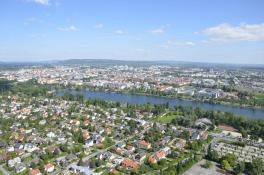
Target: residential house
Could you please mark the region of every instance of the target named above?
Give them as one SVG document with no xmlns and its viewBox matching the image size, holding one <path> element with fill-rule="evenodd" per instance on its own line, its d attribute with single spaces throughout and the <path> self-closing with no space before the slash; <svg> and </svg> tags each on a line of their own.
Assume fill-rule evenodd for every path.
<svg viewBox="0 0 264 175">
<path fill-rule="evenodd" d="M 131 145 L 127 145 L 126 148 L 130 153 L 134 152 L 135 151 L 135 147 Z"/>
<path fill-rule="evenodd" d="M 17 163 L 19 164 L 15 164 L 14 169 L 15 167 L 15 172 L 18 173 L 20 173 L 26 170 L 26 166 L 22 163 Z"/>
<path fill-rule="evenodd" d="M 175 141 L 175 147 L 179 149 L 183 149 L 184 148 L 186 144 L 186 140 L 182 139 L 179 139 Z"/>
<path fill-rule="evenodd" d="M 151 144 L 148 142 L 144 140 L 140 140 L 138 143 L 138 147 L 141 148 L 146 149 L 150 149 L 151 148 Z"/>
<path fill-rule="evenodd" d="M 90 140 L 86 140 L 85 143 L 85 147 L 88 147 L 86 148 L 93 146 L 94 142 L 93 140 L 89 139 Z"/>
<path fill-rule="evenodd" d="M 121 165 L 129 169 L 131 169 L 135 170 L 139 168 L 139 164 L 137 162 L 130 159 L 124 159 L 121 163 Z"/>
<path fill-rule="evenodd" d="M 88 130 L 83 130 L 82 133 L 83 138 L 86 140 L 90 138 L 90 136 Z"/>
<path fill-rule="evenodd" d="M 138 162 L 142 163 L 146 157 L 146 155 L 147 155 L 145 151 L 139 151 L 139 153 L 138 153 L 134 156 L 134 160 L 136 160 Z"/>
<path fill-rule="evenodd" d="M 31 169 L 29 175 L 42 175 L 39 169 Z"/>
<path fill-rule="evenodd" d="M 200 138 L 200 134 L 197 130 L 196 132 L 193 132 L 191 136 L 191 140 L 199 140 Z"/>
<path fill-rule="evenodd" d="M 151 164 L 156 163 L 160 160 L 165 158 L 166 156 L 166 152 L 163 150 L 159 150 L 161 151 L 156 152 L 154 155 L 150 156 L 148 160 L 150 164 L 151 163 L 153 163 Z"/>
<path fill-rule="evenodd" d="M 49 163 L 45 165 L 44 168 L 45 172 L 50 173 L 54 171 L 55 167 L 52 163 Z"/>
<path fill-rule="evenodd" d="M 70 171 L 76 174 L 92 175 L 93 175 L 92 171 L 87 167 L 79 166 L 75 165 L 72 165 L 69 169 Z"/>
<path fill-rule="evenodd" d="M 26 145 L 25 143 L 24 150 L 28 152 L 32 152 L 39 149 L 36 145 L 29 143 L 27 143 Z"/>
<path fill-rule="evenodd" d="M 9 167 L 13 167 L 17 164 L 21 163 L 21 158 L 20 157 L 16 157 L 16 158 L 8 160 L 8 165 Z"/>
<path fill-rule="evenodd" d="M 115 169 L 111 169 L 110 172 L 111 175 L 120 174 L 121 172 Z"/>
</svg>

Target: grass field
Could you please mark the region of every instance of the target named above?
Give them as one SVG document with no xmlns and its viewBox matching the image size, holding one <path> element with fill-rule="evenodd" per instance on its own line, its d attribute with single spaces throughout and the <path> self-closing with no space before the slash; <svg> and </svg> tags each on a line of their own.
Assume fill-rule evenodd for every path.
<svg viewBox="0 0 264 175">
<path fill-rule="evenodd" d="M 255 98 L 260 99 L 264 99 L 264 94 L 262 93 L 256 93 L 255 96 Z"/>
<path fill-rule="evenodd" d="M 154 121 L 161 123 L 166 123 L 164 124 L 169 123 L 174 119 L 178 117 L 178 115 L 176 114 L 169 114 L 171 113 L 167 114 L 163 116 L 159 116 L 155 118 L 154 117 Z"/>
</svg>

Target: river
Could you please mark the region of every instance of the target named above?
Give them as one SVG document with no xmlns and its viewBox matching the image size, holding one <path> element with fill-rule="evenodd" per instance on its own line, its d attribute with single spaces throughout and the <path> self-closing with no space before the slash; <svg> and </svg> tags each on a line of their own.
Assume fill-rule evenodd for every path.
<svg viewBox="0 0 264 175">
<path fill-rule="evenodd" d="M 96 99 L 100 99 L 108 101 L 115 101 L 123 103 L 138 104 L 143 104 L 147 103 L 154 104 L 160 104 L 168 102 L 171 108 L 172 107 L 178 105 L 187 106 L 191 106 L 195 108 L 198 107 L 202 109 L 209 110 L 217 110 L 226 112 L 230 112 L 240 116 L 243 116 L 254 119 L 264 119 L 264 110 L 262 109 L 254 109 L 246 107 L 242 107 L 234 106 L 219 104 L 213 104 L 205 102 L 201 102 L 181 99 L 169 98 L 160 97 L 152 96 L 139 95 L 119 93 L 113 92 L 109 92 L 82 90 L 70 90 L 66 89 L 68 90 L 61 90 L 57 92 L 57 96 L 61 96 L 66 93 L 75 94 L 80 94 L 84 96 L 86 98 Z"/>
</svg>

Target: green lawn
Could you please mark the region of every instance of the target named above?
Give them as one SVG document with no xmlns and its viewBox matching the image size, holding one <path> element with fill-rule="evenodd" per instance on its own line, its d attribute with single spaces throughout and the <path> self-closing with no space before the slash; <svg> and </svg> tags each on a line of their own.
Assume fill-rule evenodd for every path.
<svg viewBox="0 0 264 175">
<path fill-rule="evenodd" d="M 164 116 L 160 116 L 155 118 L 154 121 L 161 123 L 166 123 L 164 124 L 169 123 L 174 119 L 178 117 L 178 115 L 174 114 L 167 114 Z"/>
<path fill-rule="evenodd" d="M 256 93 L 255 96 L 255 98 L 260 99 L 264 99 L 264 93 Z"/>
</svg>

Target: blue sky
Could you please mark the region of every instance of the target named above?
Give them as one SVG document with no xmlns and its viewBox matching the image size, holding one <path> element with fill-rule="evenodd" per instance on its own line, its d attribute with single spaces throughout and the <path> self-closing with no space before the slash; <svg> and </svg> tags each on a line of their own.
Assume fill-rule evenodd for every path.
<svg viewBox="0 0 264 175">
<path fill-rule="evenodd" d="M 264 0 L 258 0 L 164 0 L 42 0 L 2 0 L 0 4 L 0 17 L 1 21 L 0 34 L 0 61 L 36 61 L 70 59 L 112 59 L 135 60 L 174 60 L 189 61 L 235 63 L 264 64 Z"/>
</svg>

